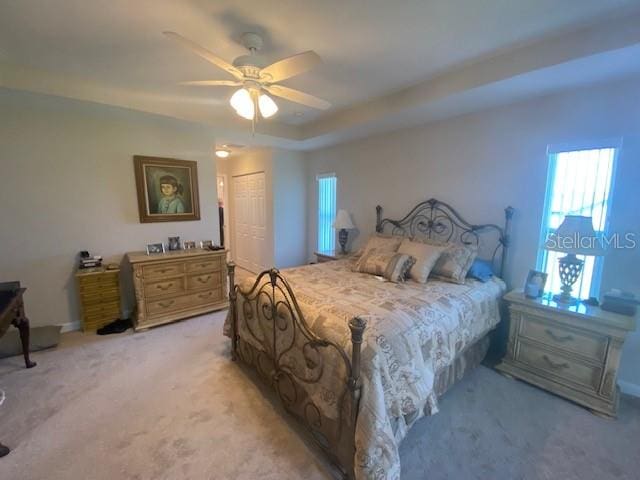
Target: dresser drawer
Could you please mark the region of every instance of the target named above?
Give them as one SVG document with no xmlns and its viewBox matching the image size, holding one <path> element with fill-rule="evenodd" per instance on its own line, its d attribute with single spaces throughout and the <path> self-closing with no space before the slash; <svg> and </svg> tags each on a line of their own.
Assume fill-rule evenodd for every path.
<svg viewBox="0 0 640 480">
<path fill-rule="evenodd" d="M 143 275 L 145 279 L 158 278 L 164 278 L 179 275 L 184 273 L 184 263 L 168 263 L 170 264 L 150 265 L 143 266 Z"/>
<path fill-rule="evenodd" d="M 117 274 L 111 274 L 107 275 L 103 274 L 99 274 L 95 275 L 92 275 L 79 278 L 79 289 L 81 293 L 87 293 L 96 292 L 108 288 L 118 287 L 119 283 Z"/>
<path fill-rule="evenodd" d="M 220 258 L 205 258 L 207 259 L 195 260 L 191 260 L 186 263 L 186 272 L 191 273 L 217 271 L 221 271 L 221 263 L 222 263 Z"/>
<path fill-rule="evenodd" d="M 103 304 L 92 306 L 88 306 L 84 309 L 83 314 L 85 321 L 89 321 L 98 319 L 109 318 L 117 318 L 120 314 L 120 307 L 119 302 L 110 302 L 112 303 Z"/>
<path fill-rule="evenodd" d="M 152 297 L 165 295 L 184 291 L 184 277 L 176 277 L 169 279 L 160 281 L 146 282 L 144 284 L 144 290 L 145 296 Z"/>
<path fill-rule="evenodd" d="M 590 388 L 596 391 L 599 387 L 602 372 L 601 368 L 570 359 L 560 354 L 554 353 L 538 347 L 521 340 L 519 347 L 517 357 L 517 361 L 531 367 L 551 374 Z"/>
<path fill-rule="evenodd" d="M 182 296 L 172 298 L 149 301 L 146 306 L 149 315 L 160 314 L 167 312 L 172 312 L 184 308 L 187 304 L 186 297 Z"/>
<path fill-rule="evenodd" d="M 212 289 L 221 286 L 221 276 L 220 272 L 210 272 L 208 273 L 204 273 L 192 275 L 187 276 L 187 290 Z"/>
<path fill-rule="evenodd" d="M 89 291 L 81 292 L 81 301 L 83 305 L 91 305 L 100 304 L 116 300 L 119 300 L 119 290 L 116 288 L 110 287 L 112 288 L 100 289 L 95 292 Z"/>
<path fill-rule="evenodd" d="M 217 289 L 194 293 L 188 295 L 187 300 L 189 305 L 201 305 L 220 302 L 222 299 L 222 291 L 219 287 Z"/>
<path fill-rule="evenodd" d="M 528 316 L 527 320 L 523 322 L 520 331 L 520 336 L 528 338 L 562 350 L 574 353 L 598 361 L 604 361 L 608 343 L 607 337 L 588 332 L 581 332 L 577 330 L 565 328 L 559 325 L 553 325 L 545 321 L 532 316 Z"/>
</svg>

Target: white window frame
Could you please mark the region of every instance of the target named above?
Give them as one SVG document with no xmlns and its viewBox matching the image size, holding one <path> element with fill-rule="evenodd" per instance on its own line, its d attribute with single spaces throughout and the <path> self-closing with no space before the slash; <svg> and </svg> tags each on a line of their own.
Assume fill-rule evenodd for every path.
<svg viewBox="0 0 640 480">
<path fill-rule="evenodd" d="M 622 139 L 609 139 L 601 141 L 594 141 L 570 144 L 549 145 L 547 149 L 547 158 L 548 164 L 546 189 L 540 231 L 540 239 L 536 265 L 538 271 L 546 271 L 549 252 L 543 248 L 548 233 L 547 229 L 550 221 L 552 196 L 552 191 L 555 180 L 557 155 L 561 153 L 589 150 L 615 149 L 611 169 L 611 178 L 607 195 L 607 209 L 602 231 L 596 228 L 596 233 L 600 232 L 603 235 L 607 235 L 609 231 L 611 215 L 613 204 L 618 160 L 622 146 Z M 604 257 L 595 257 L 589 293 L 589 297 L 598 297 L 600 291 L 604 261 Z"/>
</svg>

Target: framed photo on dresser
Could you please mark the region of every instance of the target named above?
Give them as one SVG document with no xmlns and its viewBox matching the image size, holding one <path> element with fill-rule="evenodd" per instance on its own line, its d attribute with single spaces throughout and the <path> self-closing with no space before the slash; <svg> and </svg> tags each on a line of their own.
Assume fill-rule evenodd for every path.
<svg viewBox="0 0 640 480">
<path fill-rule="evenodd" d="M 134 164 L 140 223 L 200 220 L 198 183 L 197 172 L 197 162 L 167 158 L 140 156 L 134 156 Z"/>
</svg>

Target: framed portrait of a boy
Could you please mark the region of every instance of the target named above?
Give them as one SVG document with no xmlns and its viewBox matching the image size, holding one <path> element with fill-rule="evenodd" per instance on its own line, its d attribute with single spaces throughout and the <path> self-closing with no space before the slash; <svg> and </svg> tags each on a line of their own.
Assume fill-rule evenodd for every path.
<svg viewBox="0 0 640 480">
<path fill-rule="evenodd" d="M 197 173 L 197 162 L 168 158 L 141 156 L 134 156 L 134 163 L 140 223 L 184 221 L 200 220 L 198 184 Z"/>
</svg>

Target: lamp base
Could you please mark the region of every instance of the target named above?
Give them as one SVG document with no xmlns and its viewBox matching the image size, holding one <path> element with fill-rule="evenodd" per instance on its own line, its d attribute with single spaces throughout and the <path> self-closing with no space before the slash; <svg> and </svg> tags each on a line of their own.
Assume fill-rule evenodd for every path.
<svg viewBox="0 0 640 480">
<path fill-rule="evenodd" d="M 346 245 L 348 240 L 348 230 L 344 229 L 340 229 L 338 237 L 340 246 L 341 247 L 341 251 L 342 255 L 347 253 L 346 249 Z"/>
<path fill-rule="evenodd" d="M 580 301 L 571 295 L 573 285 L 578 279 L 583 270 L 584 262 L 583 260 L 577 258 L 575 254 L 570 253 L 559 259 L 559 274 L 562 285 L 561 289 L 563 293 L 554 295 L 553 299 L 558 303 L 566 305 L 574 305 Z"/>
<path fill-rule="evenodd" d="M 577 298 L 570 295 L 566 295 L 563 293 L 561 294 L 557 294 L 552 297 L 555 302 L 563 305 L 570 306 L 576 305 L 580 300 Z"/>
</svg>

